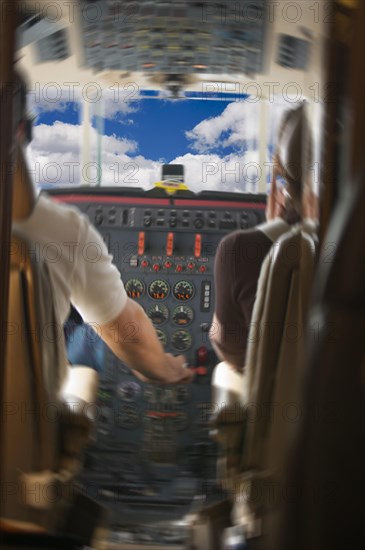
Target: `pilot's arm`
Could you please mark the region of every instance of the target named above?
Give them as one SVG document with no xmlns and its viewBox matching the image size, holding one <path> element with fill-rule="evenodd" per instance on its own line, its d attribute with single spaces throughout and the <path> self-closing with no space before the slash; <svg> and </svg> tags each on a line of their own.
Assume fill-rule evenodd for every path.
<svg viewBox="0 0 365 550">
<path fill-rule="evenodd" d="M 169 354 L 164 353 L 162 346 L 156 335 L 155 329 L 143 310 L 138 304 L 127 297 L 127 301 L 121 313 L 112 322 L 102 325 L 100 334 L 106 343 L 119 358 L 129 366 L 140 373 L 148 379 L 152 381 L 166 383 L 178 383 L 191 381 L 192 371 L 183 367 L 185 360 L 183 356 L 175 357 Z"/>
<path fill-rule="evenodd" d="M 220 243 L 218 247 L 215 262 L 215 312 L 210 331 L 210 339 L 219 358 L 229 363 L 238 371 L 242 371 L 244 367 L 251 320 L 261 266 L 262 262 L 270 247 L 270 242 L 265 235 L 256 229 L 241 231 L 236 231 L 226 236 Z"/>
<path fill-rule="evenodd" d="M 78 245 L 75 249 L 74 264 L 70 285 L 72 291 L 71 300 L 81 314 L 85 321 L 89 323 L 117 356 L 131 368 L 139 372 L 150 381 L 165 383 L 189 382 L 193 376 L 192 370 L 183 367 L 185 360 L 183 356 L 174 357 L 165 353 L 157 337 L 154 327 L 142 308 L 127 296 L 118 270 L 114 264 L 100 235 L 93 227 L 85 216 L 77 216 L 80 224 Z M 118 258 L 118 249 L 113 260 L 120 264 L 128 260 L 122 256 Z"/>
</svg>

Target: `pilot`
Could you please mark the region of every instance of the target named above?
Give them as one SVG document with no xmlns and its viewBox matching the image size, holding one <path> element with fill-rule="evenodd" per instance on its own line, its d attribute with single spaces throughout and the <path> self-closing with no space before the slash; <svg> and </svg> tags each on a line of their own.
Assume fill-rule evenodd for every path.
<svg viewBox="0 0 365 550">
<path fill-rule="evenodd" d="M 15 224 L 14 228 L 32 242 L 33 249 L 47 263 L 53 287 L 55 306 L 59 324 L 61 328 L 68 317 L 72 303 L 80 313 L 85 322 L 91 324 L 110 349 L 143 380 L 164 383 L 186 383 L 192 379 L 193 373 L 186 365 L 184 357 L 165 353 L 150 320 L 145 313 L 141 306 L 127 296 L 120 274 L 108 252 L 101 236 L 78 209 L 58 203 L 42 194 L 34 202 L 34 208 L 29 218 Z M 17 153 L 24 156 L 26 111 L 26 87 L 21 76 L 17 74 L 16 79 L 20 96 L 21 109 L 20 121 L 17 127 L 16 140 L 19 145 Z M 23 200 L 16 188 L 14 195 L 14 202 Z"/>
<path fill-rule="evenodd" d="M 288 111 L 284 114 L 278 137 L 278 143 L 274 159 L 270 194 L 268 198 L 266 214 L 266 222 L 252 229 L 233 232 L 220 241 L 215 260 L 215 286 L 216 290 L 215 311 L 210 331 L 210 339 L 218 357 L 238 372 L 242 372 L 244 367 L 249 329 L 261 267 L 264 259 L 275 241 L 303 218 L 314 218 L 315 199 L 309 181 L 312 153 L 312 141 L 305 111 L 307 104 L 303 103 L 298 107 Z M 278 186 L 277 181 L 278 175 L 286 181 L 283 187 Z"/>
</svg>

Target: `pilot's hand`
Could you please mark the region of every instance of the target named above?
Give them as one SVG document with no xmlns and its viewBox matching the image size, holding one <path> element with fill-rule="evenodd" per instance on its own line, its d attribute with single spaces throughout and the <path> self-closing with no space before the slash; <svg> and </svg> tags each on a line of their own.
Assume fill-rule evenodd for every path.
<svg viewBox="0 0 365 550">
<path fill-rule="evenodd" d="M 171 373 L 165 383 L 170 384 L 174 383 L 176 384 L 183 383 L 187 383 L 191 382 L 194 376 L 194 372 L 189 368 L 185 357 L 181 355 L 177 356 L 173 356 L 172 354 L 165 354 L 167 360 L 170 366 Z"/>
<path fill-rule="evenodd" d="M 166 364 L 166 368 L 164 369 L 164 373 L 159 380 L 148 378 L 140 372 L 132 369 L 133 374 L 140 380 L 147 383 L 172 384 L 190 383 L 194 376 L 194 372 L 189 368 L 185 357 L 181 355 L 179 356 L 174 356 L 171 354 L 165 354 Z"/>
</svg>

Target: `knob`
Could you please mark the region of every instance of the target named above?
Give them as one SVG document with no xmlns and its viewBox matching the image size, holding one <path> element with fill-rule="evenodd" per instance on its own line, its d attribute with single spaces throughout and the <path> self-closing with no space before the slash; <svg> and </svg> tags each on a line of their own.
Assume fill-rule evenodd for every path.
<svg viewBox="0 0 365 550">
<path fill-rule="evenodd" d="M 143 220 L 143 224 L 146 228 L 147 227 L 151 226 L 152 221 L 152 217 L 150 215 L 145 215 L 147 216 L 144 216 Z"/>
<path fill-rule="evenodd" d="M 194 227 L 198 229 L 202 228 L 204 225 L 204 219 L 200 218 L 196 218 L 194 221 Z"/>
</svg>

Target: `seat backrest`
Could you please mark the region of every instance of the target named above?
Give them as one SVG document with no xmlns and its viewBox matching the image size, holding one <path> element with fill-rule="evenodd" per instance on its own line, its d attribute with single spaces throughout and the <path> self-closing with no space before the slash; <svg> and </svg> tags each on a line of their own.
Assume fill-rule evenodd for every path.
<svg viewBox="0 0 365 550">
<path fill-rule="evenodd" d="M 269 500 L 267 491 L 272 491 L 273 483 L 280 481 L 287 451 L 298 414 L 297 388 L 304 348 L 304 334 L 312 283 L 315 260 L 316 241 L 314 235 L 301 226 L 297 226 L 278 239 L 267 256 L 262 266 L 249 334 L 246 362 L 246 373 L 247 393 L 246 415 L 247 421 L 241 471 L 241 479 L 246 500 L 243 504 L 238 514 L 251 514 L 256 511 L 261 520 Z M 237 490 L 242 492 L 242 485 L 238 484 Z M 251 491 L 257 492 L 255 497 Z"/>
<path fill-rule="evenodd" d="M 50 470 L 57 471 L 59 452 L 59 433 L 61 406 L 56 390 L 59 385 L 56 378 L 61 374 L 63 357 L 61 353 L 62 347 L 59 343 L 61 336 L 54 314 L 51 286 L 46 265 L 35 258 L 30 244 L 23 238 L 13 235 L 11 245 L 9 303 L 8 310 L 8 326 L 4 392 L 3 438 L 1 445 L 3 456 L 3 472 L 7 488 L 5 503 L 2 513 L 6 518 L 43 523 L 40 512 L 31 509 L 23 503 L 27 496 L 21 493 L 26 489 L 20 478 L 21 473 Z M 36 498 L 39 502 L 52 496 L 39 494 Z M 34 487 L 35 492 L 41 487 Z"/>
<path fill-rule="evenodd" d="M 316 276 L 313 306 L 311 310 L 311 322 L 316 328 L 316 338 L 308 339 L 308 356 L 305 379 L 302 388 L 303 414 L 296 436 L 283 485 L 296 488 L 295 504 L 291 499 L 282 501 L 282 513 L 279 536 L 273 540 L 272 548 L 306 550 L 329 550 L 344 548 L 357 548 L 364 537 L 363 521 L 364 515 L 364 463 L 365 419 L 364 410 L 365 388 L 365 355 L 364 351 L 365 307 L 365 251 L 364 244 L 365 224 L 365 179 L 363 171 L 354 185 L 349 182 L 335 209 L 320 255 Z"/>
<path fill-rule="evenodd" d="M 13 232 L 10 249 L 10 271 L 5 370 L 4 375 L 2 429 L 1 447 L 3 459 L 3 472 L 5 483 L 5 496 L 1 512 L 3 518 L 37 523 L 46 526 L 50 515 L 44 513 L 42 504 L 53 497 L 49 494 L 42 494 L 42 486 L 35 484 L 32 499 L 36 506 L 30 507 L 26 505 L 31 488 L 21 481 L 23 474 L 50 471 L 57 471 L 59 458 L 59 432 L 62 405 L 58 397 L 58 390 L 65 375 L 66 363 L 64 352 L 62 327 L 58 325 L 55 313 L 51 282 L 46 263 L 27 239 Z M 17 220 L 29 216 L 35 202 L 22 151 L 17 151 L 17 165 L 15 173 L 13 218 Z"/>
</svg>

